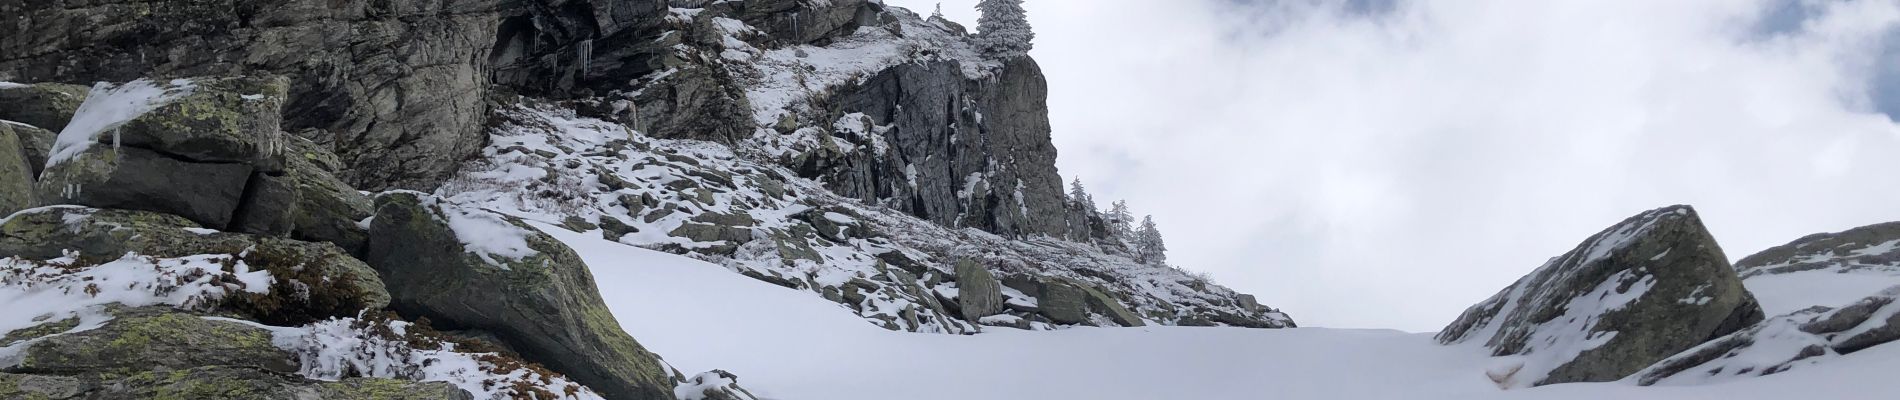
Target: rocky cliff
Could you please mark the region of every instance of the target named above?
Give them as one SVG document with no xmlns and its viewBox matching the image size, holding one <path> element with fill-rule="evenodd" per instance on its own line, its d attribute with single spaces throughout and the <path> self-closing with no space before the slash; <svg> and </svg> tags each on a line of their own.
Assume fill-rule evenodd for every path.
<svg viewBox="0 0 1900 400">
<path fill-rule="evenodd" d="M 1062 195 L 1046 111 L 1047 85 L 1033 58 L 984 58 L 957 24 L 862 0 L 795 0 L 113 1 L 0 2 L 0 118 L 0 245 L 0 290 L 37 297 L 28 319 L 0 319 L 0 396 L 110 398 L 238 396 L 356 398 L 750 398 L 731 374 L 716 371 L 688 377 L 643 348 L 604 307 L 587 265 L 530 221 L 549 223 L 627 244 L 714 260 L 741 274 L 843 304 L 872 324 L 895 330 L 940 333 L 1165 324 L 1274 328 L 1294 326 L 1287 314 L 1180 270 L 1134 261 L 1122 241 L 1107 234 L 1096 211 L 1077 208 Z M 135 343 L 122 361 L 93 350 L 97 343 Z M 230 357 L 189 356 L 198 349 Z"/>
</svg>

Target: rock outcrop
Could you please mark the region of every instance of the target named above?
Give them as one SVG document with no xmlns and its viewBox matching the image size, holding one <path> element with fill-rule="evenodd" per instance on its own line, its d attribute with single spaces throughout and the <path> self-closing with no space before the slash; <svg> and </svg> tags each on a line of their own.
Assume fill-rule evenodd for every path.
<svg viewBox="0 0 1900 400">
<path fill-rule="evenodd" d="M 270 289 L 276 296 L 257 296 L 242 294 L 225 305 L 229 310 L 244 313 L 254 320 L 275 324 L 302 324 L 326 318 L 352 316 L 363 310 L 381 309 L 389 304 L 391 297 L 375 270 L 331 244 L 210 231 L 180 217 L 143 211 L 62 207 L 48 207 L 19 212 L 0 223 L 0 256 L 41 260 L 73 255 L 88 260 L 115 260 L 130 253 L 155 257 L 180 257 L 202 255 L 230 255 L 254 268 L 268 271 L 275 277 Z"/>
<path fill-rule="evenodd" d="M 1070 234 L 1063 184 L 1054 167 L 1056 151 L 1051 142 L 1046 108 L 1047 88 L 1040 67 L 1031 59 L 1019 58 L 1002 65 L 995 75 L 982 79 L 969 79 L 957 60 L 898 65 L 866 78 L 862 83 L 840 89 L 830 101 L 836 111 L 820 120 L 842 137 L 877 135 L 886 148 L 866 145 L 863 150 L 829 157 L 817 152 L 795 159 L 788 165 L 804 177 L 821 179 L 836 193 L 870 203 L 879 203 L 947 226 L 972 227 L 1008 236 L 1038 234 L 1066 237 Z"/>
<path fill-rule="evenodd" d="M 1900 222 L 1890 222 L 1855 228 L 1841 232 L 1810 235 L 1781 246 L 1774 247 L 1744 258 L 1735 263 L 1736 270 L 1745 278 L 1756 276 L 1810 271 L 1833 272 L 1871 271 L 1900 273 Z"/>
<path fill-rule="evenodd" d="M 1746 377 L 1770 375 L 1817 364 L 1829 359 L 1900 340 L 1900 285 L 1851 304 L 1837 308 L 1817 307 L 1771 318 L 1745 329 L 1709 342 L 1670 357 L 1632 376 L 1641 385 L 1710 383 Z"/>
<path fill-rule="evenodd" d="M 9 120 L 51 131 L 63 129 L 85 98 L 90 90 L 87 86 L 53 83 L 40 84 L 0 84 L 0 120 Z"/>
<path fill-rule="evenodd" d="M 529 359 L 549 366 L 610 397 L 631 399 L 670 399 L 672 387 L 658 357 L 648 352 L 626 334 L 603 303 L 587 266 L 565 245 L 514 218 L 483 210 L 439 203 L 434 197 L 412 192 L 394 192 L 380 195 L 365 259 L 380 272 L 394 295 L 393 309 L 408 316 L 428 318 L 447 329 L 484 331 L 494 335 Z"/>
<path fill-rule="evenodd" d="M 1616 381 L 1639 371 L 1661 359 L 1761 321 L 1763 312 L 1744 288 L 1723 253 L 1690 206 L 1675 206 L 1644 212 L 1596 234 L 1571 251 L 1553 259 L 1493 297 L 1468 309 L 1460 318 L 1436 336 L 1444 344 L 1468 343 L 1486 348 L 1493 356 L 1512 358 L 1488 373 L 1502 388 L 1523 387 L 1561 383 Z"/>
</svg>

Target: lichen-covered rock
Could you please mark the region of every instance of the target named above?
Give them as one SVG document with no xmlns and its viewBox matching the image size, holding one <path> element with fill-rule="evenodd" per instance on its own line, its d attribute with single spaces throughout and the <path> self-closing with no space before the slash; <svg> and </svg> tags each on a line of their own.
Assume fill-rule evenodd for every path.
<svg viewBox="0 0 1900 400">
<path fill-rule="evenodd" d="M 445 382 L 419 382 L 380 378 L 346 378 L 334 382 L 310 380 L 245 366 L 209 366 L 180 370 L 151 370 L 126 375 L 104 374 L 85 375 L 71 381 L 54 381 L 72 384 L 73 398 L 100 400 L 172 399 L 333 399 L 358 400 L 474 400 L 470 393 Z M 30 375 L 43 380 L 49 377 Z"/>
<path fill-rule="evenodd" d="M 142 148 L 95 146 L 69 159 L 49 166 L 36 186 L 36 193 L 44 204 L 74 204 L 94 207 L 142 210 L 175 214 L 215 229 L 225 229 L 237 208 L 253 169 L 250 165 L 231 163 L 190 163 Z"/>
<path fill-rule="evenodd" d="M 79 378 L 53 375 L 36 375 L 0 373 L 0 398 L 12 399 L 47 400 L 79 399 L 84 392 L 85 387 Z"/>
<path fill-rule="evenodd" d="M 28 150 L 23 143 L 22 134 L 16 131 L 11 123 L 0 122 L 0 215 L 9 214 L 35 205 L 33 186 L 36 175 L 27 158 Z"/>
<path fill-rule="evenodd" d="M 671 399 L 673 390 L 659 360 L 626 334 L 604 305 L 585 263 L 563 244 L 519 220 L 482 210 L 438 203 L 433 197 L 413 192 L 391 192 L 378 197 L 366 258 L 383 276 L 395 297 L 393 308 L 408 316 L 426 317 L 447 329 L 477 329 L 495 334 L 529 360 L 543 364 L 611 397 L 634 399 Z"/>
<path fill-rule="evenodd" d="M 55 83 L 40 83 L 38 84 L 11 86 L 0 85 L 0 120 L 14 121 L 52 131 L 63 129 L 88 94 L 89 88 L 85 86 Z"/>
<path fill-rule="evenodd" d="M 121 124 L 92 127 L 101 130 L 110 129 L 112 133 L 96 132 L 75 132 L 85 127 L 75 123 L 60 135 L 91 134 L 102 145 L 118 145 L 141 148 L 197 163 L 242 163 L 274 172 L 281 164 L 284 133 L 280 132 L 281 108 L 285 101 L 288 81 L 281 77 L 211 77 L 176 80 L 168 83 L 181 93 L 163 104 Z M 89 100 L 101 104 L 82 104 L 74 118 L 78 120 L 109 118 L 117 99 L 106 93 L 114 87 L 104 84 L 94 88 Z"/>
<path fill-rule="evenodd" d="M 1003 304 L 1001 285 L 985 267 L 972 260 L 965 259 L 958 262 L 956 269 L 958 289 L 958 306 L 965 319 L 973 321 L 1002 312 Z"/>
<path fill-rule="evenodd" d="M 1817 364 L 1875 346 L 1900 341 L 1900 287 L 1894 287 L 1840 308 L 1816 307 L 1771 318 L 1742 330 L 1669 357 L 1633 375 L 1639 385 L 1704 384 L 1749 377 L 1770 375 Z"/>
<path fill-rule="evenodd" d="M 29 125 L 11 123 L 10 121 L 0 120 L 0 125 L 5 125 L 13 131 L 22 148 L 25 159 L 36 180 L 43 172 L 49 155 L 56 139 L 56 134 L 48 130 Z"/>
<path fill-rule="evenodd" d="M 178 370 L 209 366 L 244 366 L 284 373 L 294 373 L 299 369 L 293 355 L 273 345 L 271 332 L 242 323 L 212 320 L 166 307 L 143 307 L 110 312 L 114 318 L 98 329 L 49 336 L 27 346 L 19 363 L 9 370 L 26 373 L 70 375 L 84 373 L 128 373 L 153 370 Z"/>
<path fill-rule="evenodd" d="M 368 197 L 346 184 L 334 175 L 338 166 L 334 155 L 309 140 L 301 138 L 289 138 L 286 157 L 286 174 L 278 180 L 287 180 L 294 191 L 287 196 L 294 199 L 294 211 L 291 215 L 291 237 L 301 240 L 332 242 L 353 254 L 360 254 L 366 244 L 368 231 L 357 223 L 373 215 L 373 202 Z"/>
<path fill-rule="evenodd" d="M 1807 271 L 1836 272 L 1869 271 L 1900 272 L 1900 222 L 1889 222 L 1855 228 L 1841 232 L 1810 235 L 1781 246 L 1774 247 L 1741 259 L 1733 265 L 1744 278 Z"/>
<path fill-rule="evenodd" d="M 1761 321 L 1762 311 L 1734 273 L 1722 251 L 1689 206 L 1673 206 L 1641 213 L 1594 235 L 1569 252 L 1555 258 L 1491 298 L 1470 308 L 1456 321 L 1436 336 L 1444 344 L 1470 343 L 1483 346 L 1494 356 L 1509 358 L 1487 374 L 1502 387 L 1522 387 L 1572 382 L 1617 381 L 1663 358 Z"/>
<path fill-rule="evenodd" d="M 299 324 L 330 317 L 350 316 L 366 309 L 383 309 L 391 299 L 376 271 L 333 245 L 205 230 L 181 217 L 151 212 L 62 206 L 24 210 L 0 223 L 0 257 L 19 257 L 44 260 L 63 256 L 69 250 L 83 259 L 113 260 L 131 253 L 156 257 L 178 257 L 208 254 L 232 254 L 253 268 L 269 271 L 274 279 L 269 295 L 241 294 L 226 300 L 226 307 L 268 324 Z"/>
</svg>

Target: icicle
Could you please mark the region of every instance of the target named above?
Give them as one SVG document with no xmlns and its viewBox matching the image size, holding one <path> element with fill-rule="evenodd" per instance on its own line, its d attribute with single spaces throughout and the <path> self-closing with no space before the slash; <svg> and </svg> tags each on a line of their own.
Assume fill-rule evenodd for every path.
<svg viewBox="0 0 1900 400">
<path fill-rule="evenodd" d="M 588 39 L 582 41 L 577 44 L 579 69 L 582 77 L 588 76 L 592 50 L 592 40 Z"/>
</svg>

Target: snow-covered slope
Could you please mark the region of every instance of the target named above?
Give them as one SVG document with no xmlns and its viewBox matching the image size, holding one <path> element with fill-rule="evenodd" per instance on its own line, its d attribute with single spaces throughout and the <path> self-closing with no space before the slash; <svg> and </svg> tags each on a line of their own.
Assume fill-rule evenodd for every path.
<svg viewBox="0 0 1900 400">
<path fill-rule="evenodd" d="M 555 104 L 530 104 L 496 111 L 506 121 L 496 128 L 484 155 L 438 192 L 452 202 L 474 205 L 545 222 L 565 222 L 565 229 L 586 231 L 630 245 L 684 254 L 719 263 L 734 272 L 844 304 L 875 325 L 895 330 L 965 334 L 979 329 L 975 321 L 993 315 L 963 315 L 957 307 L 959 282 L 953 267 L 958 259 L 972 259 L 986 266 L 1004 286 L 1005 310 L 987 323 L 1033 329 L 1075 325 L 1225 325 L 1259 327 L 1291 327 L 1292 319 L 1245 296 L 1173 268 L 1138 263 L 1119 247 L 1040 236 L 1008 238 L 971 228 L 953 229 L 900 212 L 834 194 L 817 181 L 799 178 L 783 167 L 753 160 L 717 143 L 652 138 L 615 123 L 580 116 Z M 1080 287 L 1087 298 L 1067 303 L 1080 317 L 1068 321 L 1044 317 L 1063 304 L 1045 304 L 1037 288 L 1054 285 Z"/>
<path fill-rule="evenodd" d="M 1434 343 L 1430 335 L 1376 330 L 1298 329 L 1282 330 L 1188 327 L 1083 328 L 1046 332 L 999 330 L 970 336 L 913 334 L 883 330 L 863 323 L 840 305 L 730 273 L 720 266 L 680 256 L 627 246 L 545 225 L 544 229 L 576 249 L 593 269 L 607 302 L 628 331 L 683 370 L 722 368 L 738 374 L 741 382 L 762 398 L 788 400 L 916 399 L 1239 399 L 1262 398 L 1321 399 L 1445 398 L 1474 399 L 1766 399 L 1821 398 L 1846 400 L 1895 398 L 1900 392 L 1887 375 L 1900 368 L 1900 346 L 1881 346 L 1819 366 L 1719 385 L 1639 388 L 1631 382 L 1567 384 L 1503 391 L 1483 376 L 1490 363 L 1484 355 Z"/>
<path fill-rule="evenodd" d="M 1900 221 L 1860 227 L 1840 232 L 1810 235 L 1741 259 L 1735 265 L 1747 288 L 1754 293 L 1768 314 L 1777 315 L 1817 306 L 1838 307 L 1900 283 Z"/>
</svg>

